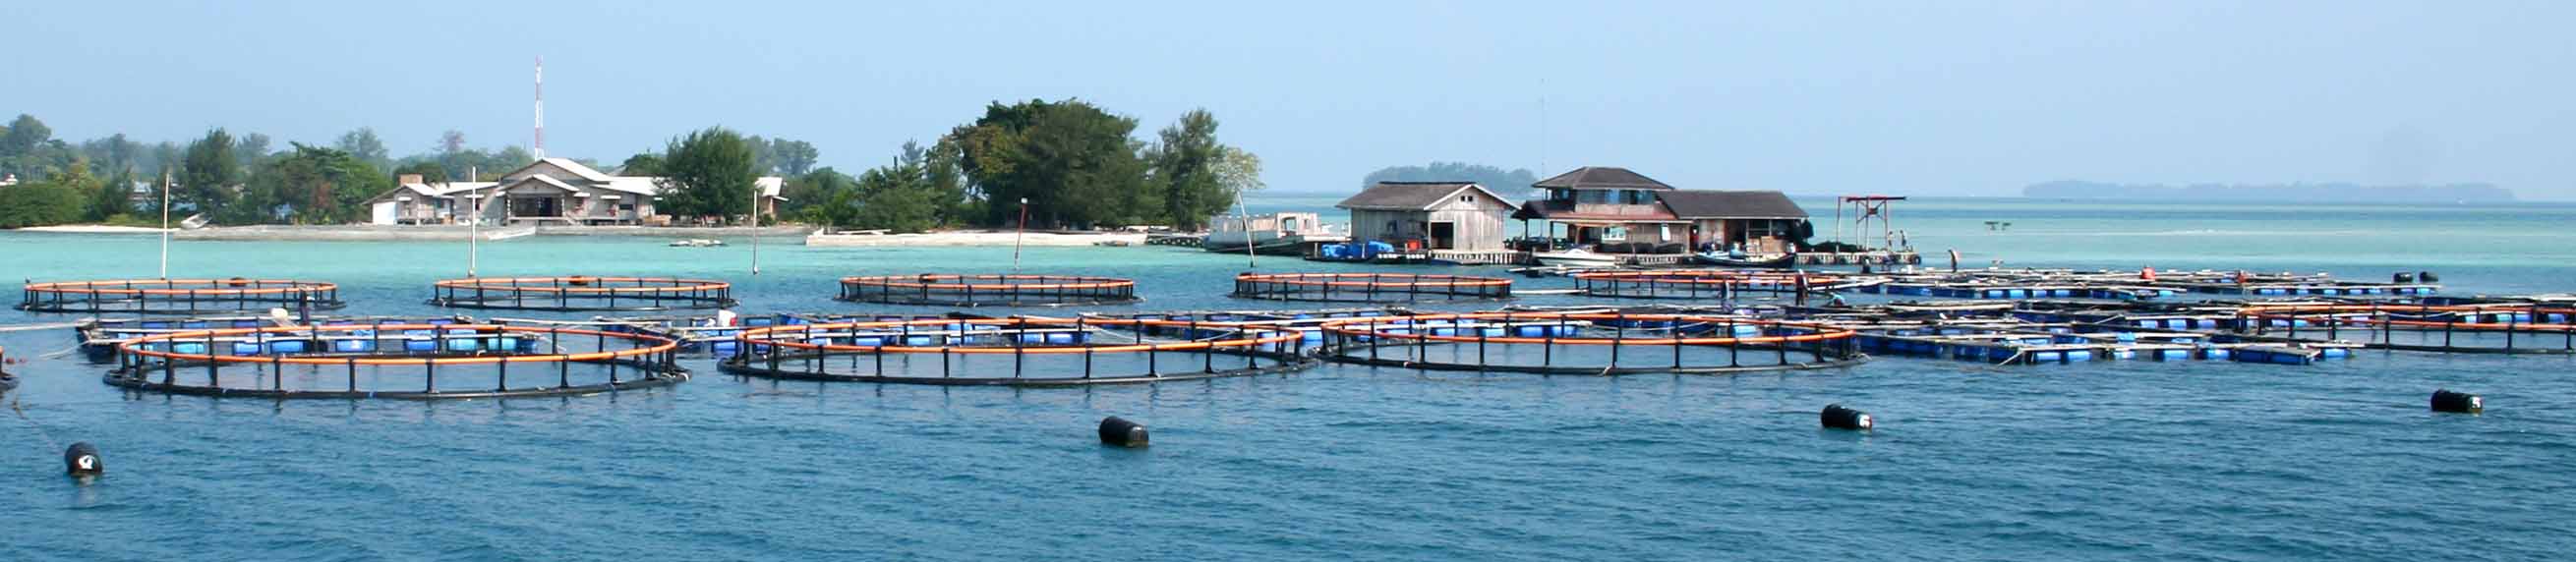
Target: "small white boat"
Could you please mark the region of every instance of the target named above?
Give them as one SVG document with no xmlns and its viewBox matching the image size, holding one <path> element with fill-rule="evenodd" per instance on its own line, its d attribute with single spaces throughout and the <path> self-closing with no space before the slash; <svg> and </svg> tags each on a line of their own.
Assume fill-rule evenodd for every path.
<svg viewBox="0 0 2576 562">
<path fill-rule="evenodd" d="M 713 239 L 685 239 L 674 241 L 668 244 L 669 247 L 721 247 L 726 245 L 724 241 Z"/>
<path fill-rule="evenodd" d="M 1580 247 L 1560 251 L 1532 253 L 1532 257 L 1541 265 L 1560 267 L 1607 267 L 1616 266 L 1620 256 L 1595 253 Z"/>
<path fill-rule="evenodd" d="M 1199 240 L 1201 247 L 1211 252 L 1241 253 L 1249 243 L 1255 253 L 1275 255 L 1303 256 L 1308 245 L 1347 241 L 1346 237 L 1331 232 L 1315 212 L 1281 212 L 1245 217 L 1219 215 L 1211 218 L 1211 231 Z"/>
</svg>

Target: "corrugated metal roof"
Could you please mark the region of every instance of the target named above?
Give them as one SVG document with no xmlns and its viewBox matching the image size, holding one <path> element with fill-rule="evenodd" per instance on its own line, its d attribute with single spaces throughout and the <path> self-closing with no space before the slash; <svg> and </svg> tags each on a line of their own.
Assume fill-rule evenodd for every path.
<svg viewBox="0 0 2576 562">
<path fill-rule="evenodd" d="M 1672 190 L 1674 187 L 1624 168 L 1614 167 L 1592 167 L 1586 166 L 1534 183 L 1533 187 L 1571 189 L 1619 189 Z"/>
<path fill-rule="evenodd" d="M 1428 210 L 1458 193 L 1468 191 L 1480 193 L 1510 208 L 1515 206 L 1511 202 L 1481 185 L 1469 182 L 1381 182 L 1336 204 L 1336 208 L 1371 210 Z"/>
<path fill-rule="evenodd" d="M 573 160 L 559 157 L 549 157 L 538 160 L 540 162 L 550 164 L 570 172 L 586 180 L 597 182 L 609 182 L 614 177 Z"/>
<path fill-rule="evenodd" d="M 1657 193 L 1665 206 L 1677 216 L 1684 218 L 1805 218 L 1809 215 L 1780 191 L 1758 190 L 1726 191 L 1716 190 L 1674 190 Z"/>
</svg>

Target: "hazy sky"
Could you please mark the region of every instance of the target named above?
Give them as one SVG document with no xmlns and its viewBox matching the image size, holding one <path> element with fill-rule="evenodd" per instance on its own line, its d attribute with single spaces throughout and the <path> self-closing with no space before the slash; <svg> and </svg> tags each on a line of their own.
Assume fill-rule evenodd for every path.
<svg viewBox="0 0 2576 562">
<path fill-rule="evenodd" d="M 187 139 L 215 126 L 316 143 L 358 126 L 374 126 L 399 155 L 430 149 L 441 130 L 460 129 L 478 147 L 529 142 L 531 59 L 545 57 L 549 154 L 615 161 L 707 124 L 816 143 L 826 163 L 851 171 L 884 162 L 905 139 L 930 139 L 975 116 L 988 101 L 1079 97 L 1139 119 L 1142 137 L 1196 106 L 1217 114 L 1221 139 L 1262 155 L 1274 190 L 1348 190 L 1378 167 L 1450 159 L 1556 172 L 1578 165 L 1623 165 L 1685 188 L 1779 189 L 1797 193 L 2011 194 L 2030 182 L 2075 178 L 2122 182 L 2495 182 L 2531 198 L 2576 199 L 2576 2 L 2503 3 L 2241 2 L 1824 3 L 1330 2 L 769 3 L 746 1 L 674 3 L 435 2 L 393 7 L 364 1 L 147 3 L 41 0 L 0 4 L 0 112 L 36 114 L 69 140 L 123 132 L 143 140 Z"/>
</svg>

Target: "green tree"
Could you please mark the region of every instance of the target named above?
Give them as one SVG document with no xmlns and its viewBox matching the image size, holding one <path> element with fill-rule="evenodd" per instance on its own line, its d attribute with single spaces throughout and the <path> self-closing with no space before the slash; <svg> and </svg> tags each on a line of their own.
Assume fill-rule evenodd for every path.
<svg viewBox="0 0 2576 562">
<path fill-rule="evenodd" d="M 660 154 L 649 152 L 635 154 L 625 159 L 618 168 L 618 174 L 629 176 L 658 176 L 662 174 L 664 160 Z"/>
<path fill-rule="evenodd" d="M 334 148 L 347 153 L 372 165 L 382 168 L 391 166 L 391 159 L 387 148 L 372 127 L 362 127 L 342 134 L 334 144 Z"/>
<path fill-rule="evenodd" d="M 1231 200 L 1216 169 L 1222 160 L 1228 147 L 1218 143 L 1215 136 L 1218 123 L 1204 108 L 1185 113 L 1176 123 L 1161 130 L 1158 143 L 1149 148 L 1146 159 L 1152 164 L 1153 185 L 1160 190 L 1163 205 L 1161 218 L 1182 229 L 1193 230 L 1203 227 L 1210 216 L 1230 206 Z"/>
<path fill-rule="evenodd" d="M 138 168 L 138 160 L 146 156 L 146 146 L 131 140 L 122 132 L 103 138 L 82 142 L 78 153 L 93 164 L 93 173 L 102 173 L 120 170 L 132 170 Z"/>
<path fill-rule="evenodd" d="M 242 174 L 234 153 L 234 140 L 223 128 L 217 128 L 208 132 L 206 136 L 189 144 L 181 159 L 176 202 L 190 205 L 198 212 L 213 216 L 235 201 Z"/>
<path fill-rule="evenodd" d="M 418 174 L 423 177 L 422 181 L 430 184 L 445 183 L 450 181 L 444 166 L 435 161 L 423 160 L 414 160 L 400 165 L 394 168 L 391 175 L 395 177 Z"/>
<path fill-rule="evenodd" d="M 809 172 L 819 159 L 819 151 L 809 142 L 780 139 L 774 139 L 771 143 L 769 153 L 775 172 L 785 176 L 800 176 Z"/>
<path fill-rule="evenodd" d="M 1016 222 L 1020 199 L 1026 198 L 1033 212 L 1032 221 L 1057 227 L 1128 223 L 1159 212 L 1159 196 L 1143 189 L 1145 167 L 1136 152 L 1139 146 L 1128 137 L 1136 125 L 1132 118 L 1114 115 L 1079 100 L 1053 102 L 1034 100 L 1014 105 L 990 104 L 984 117 L 953 130 L 941 145 L 955 148 L 966 185 L 984 201 L 980 222 L 991 226 Z"/>
<path fill-rule="evenodd" d="M 272 138 L 262 133 L 252 132 L 238 138 L 236 144 L 234 152 L 239 159 L 242 168 L 247 169 L 253 166 L 262 159 L 272 155 Z"/>
<path fill-rule="evenodd" d="M 91 197 L 85 211 L 85 219 L 92 221 L 109 221 L 121 215 L 131 214 L 134 210 L 132 186 L 136 180 L 131 169 L 119 169 L 104 181 L 86 191 Z"/>
<path fill-rule="evenodd" d="M 532 152 L 526 147 L 513 145 L 507 146 L 496 152 L 483 162 L 482 169 L 496 175 L 503 174 L 525 166 L 536 161 Z"/>
<path fill-rule="evenodd" d="M 1223 198 L 1234 199 L 1248 193 L 1263 190 L 1267 184 L 1262 178 L 1262 163 L 1258 156 L 1236 147 L 1225 146 L 1219 159 L 1214 167 L 1214 171 L 1223 190 Z"/>
<path fill-rule="evenodd" d="M 846 225 L 846 215 L 833 215 L 843 210 L 825 208 L 830 196 L 844 192 L 856 192 L 856 179 L 827 167 L 786 179 L 781 195 L 788 200 L 782 214 L 817 224 L 836 225 Z"/>
<path fill-rule="evenodd" d="M 51 129 L 37 118 L 27 114 L 21 114 L 8 124 L 4 132 L 0 132 L 0 156 L 19 156 L 31 153 L 40 145 L 51 139 Z"/>
<path fill-rule="evenodd" d="M 0 129 L 0 174 L 16 175 L 21 182 L 32 182 L 60 172 L 67 168 L 78 155 L 76 151 L 51 137 L 51 129 L 33 116 L 21 114 L 4 129 Z"/>
<path fill-rule="evenodd" d="M 717 222 L 730 222 L 732 217 L 749 213 L 758 174 L 755 168 L 755 156 L 744 136 L 718 125 L 670 140 L 665 151 L 662 174 L 665 184 L 660 210 L 675 216 L 713 217 Z"/>
<path fill-rule="evenodd" d="M 98 189 L 99 181 L 88 173 L 86 162 L 76 162 L 62 172 L 44 180 L 0 189 L 0 228 L 17 228 L 66 224 L 82 220 L 88 206 L 88 196 Z"/>
<path fill-rule="evenodd" d="M 287 207 L 291 221 L 306 224 L 330 224 L 355 222 L 364 217 L 364 210 L 359 208 L 359 203 L 390 188 L 388 178 L 369 163 L 349 153 L 335 149 L 291 143 L 291 150 L 276 157 L 264 160 L 262 166 L 252 179 L 250 191 L 259 195 L 260 200 Z"/>
<path fill-rule="evenodd" d="M 862 175 L 860 195 L 856 200 L 857 210 L 850 223 L 861 228 L 876 228 L 905 233 L 926 231 L 936 226 L 934 205 L 929 191 L 915 187 L 888 183 L 870 187 L 871 182 L 889 182 L 900 181 L 890 178 L 880 177 L 880 170 L 872 170 Z"/>
</svg>

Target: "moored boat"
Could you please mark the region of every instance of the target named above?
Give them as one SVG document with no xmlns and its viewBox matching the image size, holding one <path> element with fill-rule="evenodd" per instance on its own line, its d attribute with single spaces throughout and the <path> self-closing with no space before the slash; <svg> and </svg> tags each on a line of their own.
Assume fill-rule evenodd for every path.
<svg viewBox="0 0 2576 562">
<path fill-rule="evenodd" d="M 1694 254 L 1693 259 L 1700 264 L 1731 267 L 1787 269 L 1794 266 L 1794 254 L 1783 253 L 1773 254 L 1746 254 L 1709 251 Z"/>
<path fill-rule="evenodd" d="M 1608 267 L 1616 265 L 1620 258 L 1616 255 L 1596 253 L 1580 247 L 1550 252 L 1537 252 L 1530 255 L 1542 266 L 1572 267 Z"/>
<path fill-rule="evenodd" d="M 1247 244 L 1255 254 L 1302 256 L 1310 244 L 1341 242 L 1348 238 L 1331 232 L 1323 225 L 1318 214 L 1309 212 L 1281 212 L 1246 217 L 1218 216 L 1211 221 L 1211 230 L 1200 242 L 1202 248 L 1212 252 L 1236 253 L 1245 252 Z"/>
</svg>

